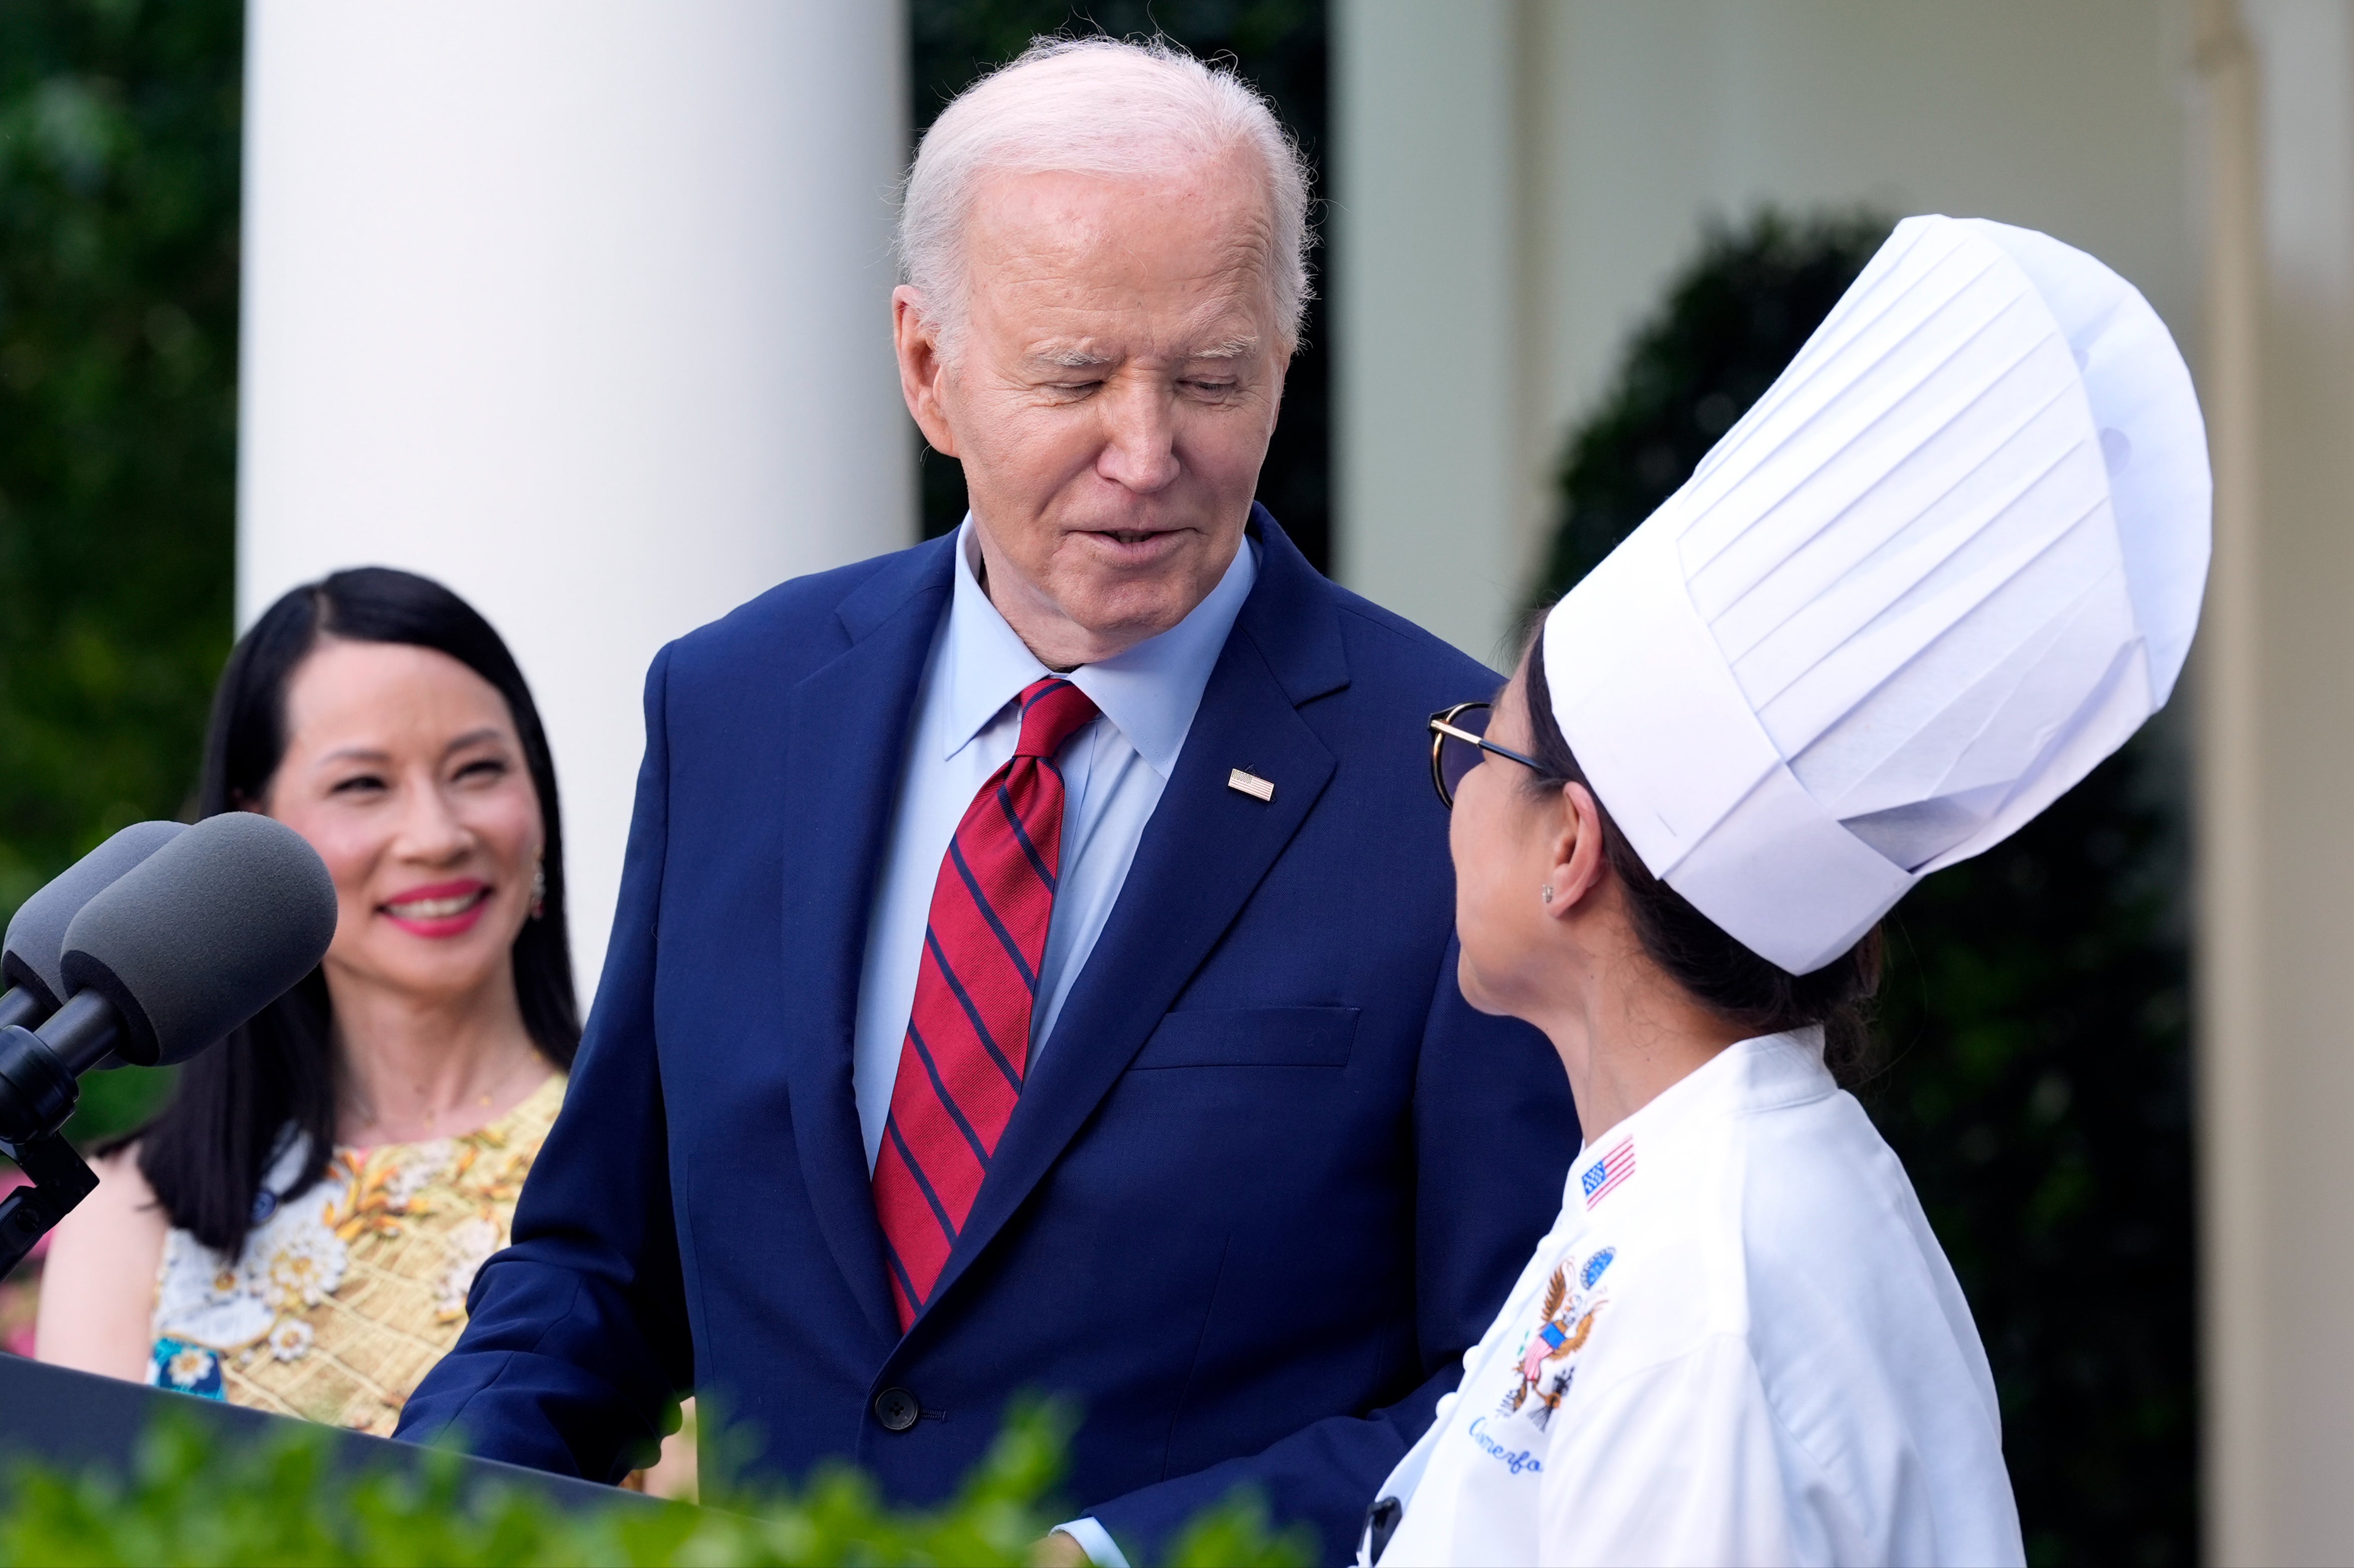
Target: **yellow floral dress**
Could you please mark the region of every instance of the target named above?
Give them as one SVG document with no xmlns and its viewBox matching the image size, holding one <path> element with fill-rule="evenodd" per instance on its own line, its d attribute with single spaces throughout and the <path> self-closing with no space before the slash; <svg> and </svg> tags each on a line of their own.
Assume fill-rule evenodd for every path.
<svg viewBox="0 0 2354 1568">
<path fill-rule="evenodd" d="M 265 1179 L 252 1229 L 234 1261 L 175 1227 L 169 1233 L 158 1279 L 148 1381 L 156 1386 L 387 1436 L 404 1403 L 429 1369 L 453 1347 L 465 1321 L 467 1292 L 481 1264 L 506 1244 L 517 1194 L 562 1103 L 567 1079 L 557 1073 L 497 1121 L 461 1137 L 365 1149 L 337 1148 L 324 1178 L 298 1195 L 281 1196 L 305 1163 L 300 1140 L 281 1152 Z"/>
</svg>

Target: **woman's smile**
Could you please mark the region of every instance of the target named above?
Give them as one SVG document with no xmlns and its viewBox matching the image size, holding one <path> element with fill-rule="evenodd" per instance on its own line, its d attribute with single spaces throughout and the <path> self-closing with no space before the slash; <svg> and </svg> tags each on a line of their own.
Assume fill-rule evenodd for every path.
<svg viewBox="0 0 2354 1568">
<path fill-rule="evenodd" d="M 415 935 L 431 938 L 445 938 L 463 934 L 478 924 L 494 889 L 488 884 L 473 878 L 410 888 L 379 906 L 379 910 L 397 926 Z"/>
</svg>

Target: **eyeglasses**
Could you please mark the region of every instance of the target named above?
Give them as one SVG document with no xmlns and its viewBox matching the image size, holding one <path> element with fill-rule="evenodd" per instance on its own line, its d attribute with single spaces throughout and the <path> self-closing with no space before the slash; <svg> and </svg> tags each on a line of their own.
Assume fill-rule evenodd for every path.
<svg viewBox="0 0 2354 1568">
<path fill-rule="evenodd" d="M 1432 734 L 1431 768 L 1433 784 L 1443 804 L 1451 810 L 1456 792 L 1465 776 L 1483 760 L 1482 753 L 1491 753 L 1543 773 L 1544 768 L 1533 758 L 1488 741 L 1483 735 L 1492 715 L 1490 703 L 1469 701 L 1431 715 L 1427 725 Z"/>
</svg>

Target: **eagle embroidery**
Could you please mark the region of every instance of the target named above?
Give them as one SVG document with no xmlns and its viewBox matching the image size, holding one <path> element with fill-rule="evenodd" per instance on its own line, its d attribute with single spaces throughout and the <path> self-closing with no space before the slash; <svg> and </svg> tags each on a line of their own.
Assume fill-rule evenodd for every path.
<svg viewBox="0 0 2354 1568">
<path fill-rule="evenodd" d="M 1519 1365 L 1520 1379 L 1504 1402 L 1500 1414 L 1519 1414 L 1533 1393 L 1537 1404 L 1527 1414 L 1542 1430 L 1566 1393 L 1574 1377 L 1575 1366 L 1551 1367 L 1571 1357 L 1587 1342 L 1602 1301 L 1589 1298 L 1585 1290 L 1571 1291 L 1569 1265 L 1565 1262 L 1552 1273 L 1543 1305 L 1541 1321 L 1528 1340 Z M 1606 1252 L 1581 1271 L 1581 1284 L 1591 1286 L 1609 1265 Z"/>
</svg>

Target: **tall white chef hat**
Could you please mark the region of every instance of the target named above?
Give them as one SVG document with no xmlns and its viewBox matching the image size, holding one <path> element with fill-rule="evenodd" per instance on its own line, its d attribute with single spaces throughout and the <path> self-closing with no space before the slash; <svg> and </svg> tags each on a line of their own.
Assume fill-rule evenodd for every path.
<svg viewBox="0 0 2354 1568">
<path fill-rule="evenodd" d="M 1988 849 L 2021 826 L 2122 744 L 2169 696 L 2191 641 L 2210 553 L 2211 481 L 2201 420 L 2187 369 L 2164 325 L 2137 291 L 2095 260 L 2041 234 L 1989 222 L 1926 216 L 1904 220 L 1783 374 L 1675 494 L 1549 613 L 1542 645 L 1554 714 L 1591 784 L 1646 865 L 1738 941 L 1794 975 L 1817 969 L 1847 951 L 1922 875 Z"/>
</svg>

